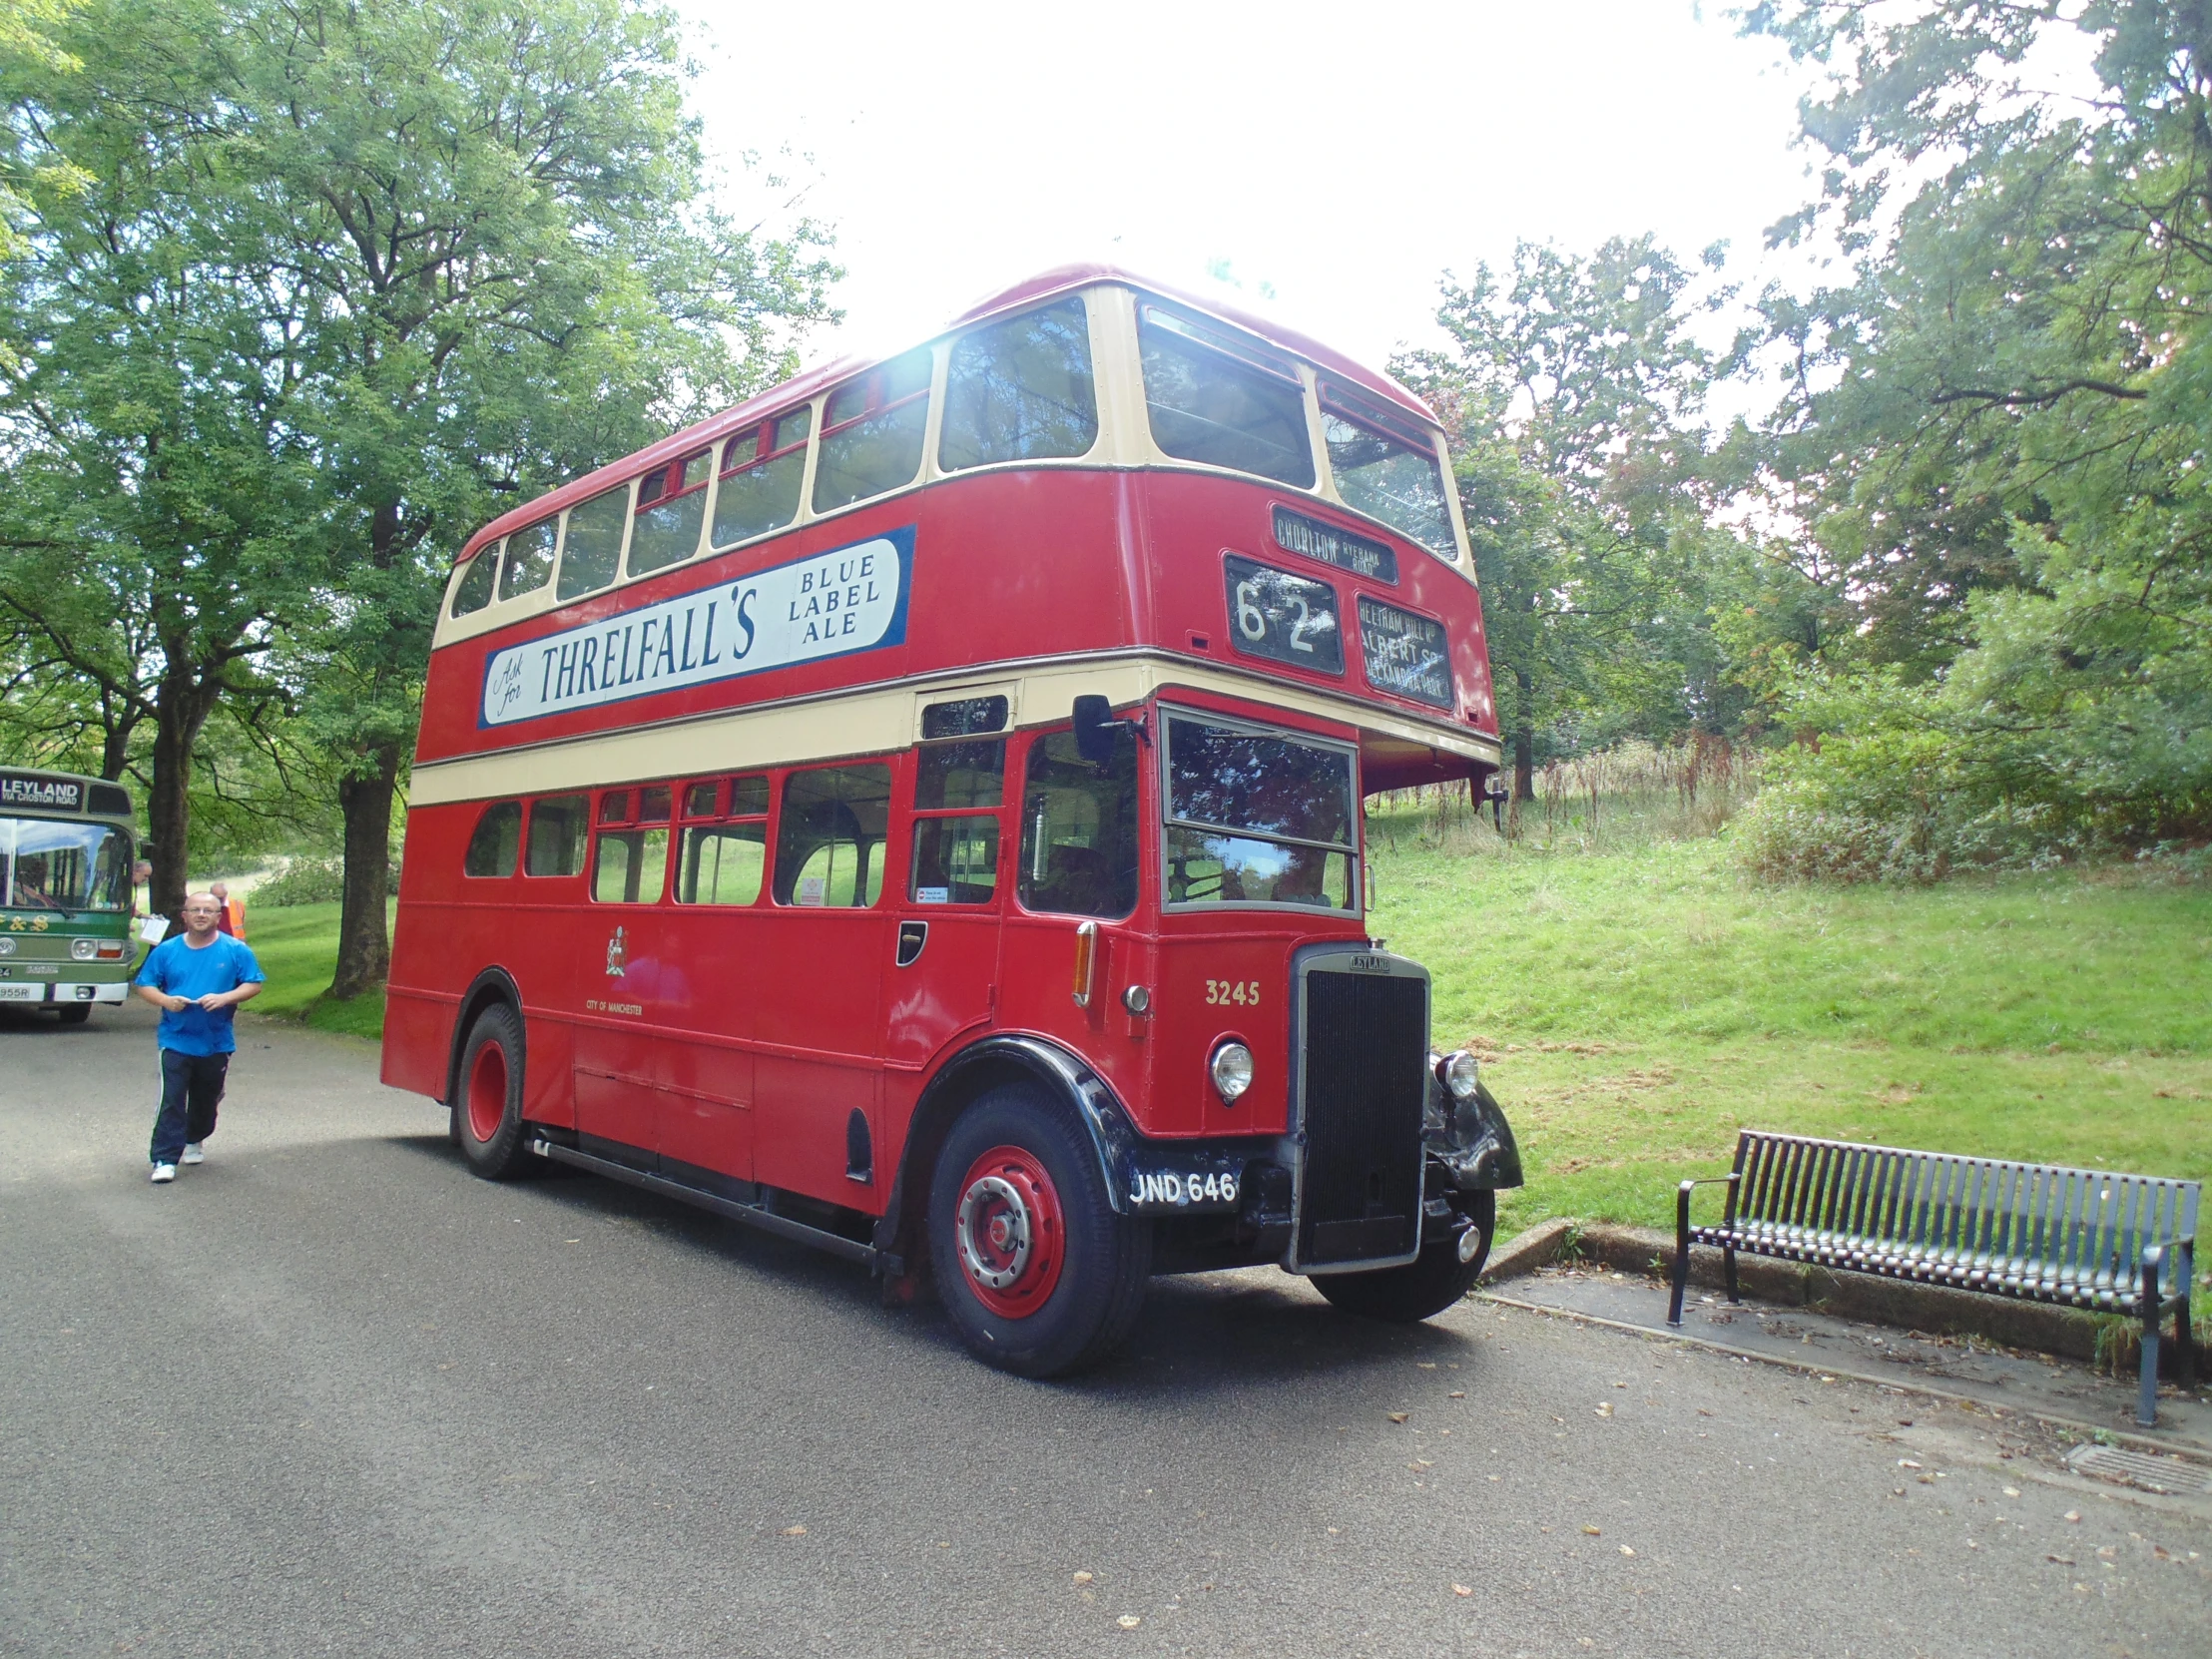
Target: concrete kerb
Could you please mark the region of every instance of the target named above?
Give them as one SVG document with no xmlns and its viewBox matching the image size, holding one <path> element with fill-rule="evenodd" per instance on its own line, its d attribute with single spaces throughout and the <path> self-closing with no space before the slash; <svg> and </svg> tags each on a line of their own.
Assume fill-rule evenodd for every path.
<svg viewBox="0 0 2212 1659">
<path fill-rule="evenodd" d="M 1737 1273 L 1743 1295 L 1776 1306 L 1801 1307 L 1845 1319 L 1935 1335 L 1979 1337 L 1999 1345 L 2093 1363 L 2100 1359 L 2099 1338 L 2105 1322 L 2076 1310 L 1740 1254 Z M 1661 1231 L 1553 1218 L 1501 1246 L 1481 1276 L 1485 1287 L 1523 1276 L 1570 1256 L 1629 1274 L 1665 1276 L 1673 1267 L 1674 1236 Z M 1692 1247 L 1690 1283 L 1710 1290 L 1725 1285 L 1723 1257 L 1717 1248 Z"/>
</svg>

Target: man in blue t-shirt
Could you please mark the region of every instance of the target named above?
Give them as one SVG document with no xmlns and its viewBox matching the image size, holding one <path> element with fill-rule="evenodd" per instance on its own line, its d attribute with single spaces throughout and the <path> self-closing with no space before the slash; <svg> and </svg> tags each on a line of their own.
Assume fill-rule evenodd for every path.
<svg viewBox="0 0 2212 1659">
<path fill-rule="evenodd" d="M 141 997 L 163 1009 L 158 1031 L 164 1089 L 150 1148 L 153 1183 L 173 1182 L 179 1165 L 204 1162 L 204 1144 L 216 1125 L 218 1106 L 224 1094 L 230 1055 L 235 1051 L 235 1007 L 260 993 L 265 976 L 247 944 L 219 931 L 220 901 L 209 892 L 190 894 L 181 913 L 186 930 L 152 949 L 134 981 Z"/>
</svg>

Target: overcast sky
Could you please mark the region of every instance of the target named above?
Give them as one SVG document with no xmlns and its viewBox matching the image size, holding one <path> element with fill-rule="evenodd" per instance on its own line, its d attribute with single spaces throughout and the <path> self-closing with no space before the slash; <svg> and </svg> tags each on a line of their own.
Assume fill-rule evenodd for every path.
<svg viewBox="0 0 2212 1659">
<path fill-rule="evenodd" d="M 1811 197 L 1807 154 L 1791 147 L 1800 82 L 1770 43 L 1738 41 L 1719 5 L 1677 0 L 1390 0 L 1336 5 L 1140 1 L 1083 7 L 948 0 L 932 5 L 762 6 L 683 0 L 703 74 L 695 89 L 714 151 L 729 158 L 756 151 L 793 186 L 768 194 L 757 172 L 729 193 L 750 212 L 779 212 L 789 200 L 835 229 L 846 324 L 814 339 L 809 358 L 896 348 L 930 334 L 976 297 L 1069 259 L 1107 258 L 1176 285 L 1206 291 L 1221 261 L 1244 286 L 1238 296 L 1379 367 L 1401 344 L 1429 342 L 1439 275 L 1506 261 L 1517 238 L 1586 251 L 1610 235 L 1652 232 L 1687 259 L 1717 240 L 1732 244 L 1731 275 L 1758 285 L 1763 228 Z"/>
</svg>

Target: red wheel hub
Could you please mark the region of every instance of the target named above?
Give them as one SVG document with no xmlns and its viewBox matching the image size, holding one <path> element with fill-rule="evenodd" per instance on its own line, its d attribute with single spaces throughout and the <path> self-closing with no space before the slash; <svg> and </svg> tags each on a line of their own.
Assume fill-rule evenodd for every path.
<svg viewBox="0 0 2212 1659">
<path fill-rule="evenodd" d="M 503 1048 L 498 1042 L 486 1042 L 477 1052 L 471 1064 L 466 1093 L 467 1118 L 471 1135 L 479 1143 L 489 1143 L 498 1132 L 505 1118 L 508 1087 L 508 1072 Z"/>
<path fill-rule="evenodd" d="M 963 1178 L 954 1227 L 955 1245 L 970 1288 L 985 1309 L 1002 1318 L 1020 1319 L 1039 1311 L 1051 1297 L 1065 1260 L 1065 1221 L 1053 1182 L 1039 1161 L 1024 1148 L 1002 1144 L 976 1159 Z"/>
</svg>

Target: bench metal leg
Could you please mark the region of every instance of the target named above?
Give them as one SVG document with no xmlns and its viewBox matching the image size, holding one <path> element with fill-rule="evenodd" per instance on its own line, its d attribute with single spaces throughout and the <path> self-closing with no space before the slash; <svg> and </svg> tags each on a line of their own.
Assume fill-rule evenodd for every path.
<svg viewBox="0 0 2212 1659">
<path fill-rule="evenodd" d="M 2162 1252 L 2154 1247 L 2145 1251 L 2141 1266 L 2141 1290 L 2143 1323 L 2139 1398 L 2136 1419 L 2140 1426 L 2155 1426 L 2160 1335 L 2160 1285 Z"/>
<path fill-rule="evenodd" d="M 1672 1264 L 1670 1304 L 1667 1322 L 1670 1327 L 1679 1328 L 1681 1324 L 1690 1262 L 1689 1216 L 1692 1196 L 1696 1183 L 1692 1181 L 1683 1181 L 1678 1188 L 1676 1246 L 1675 1256 Z"/>
<path fill-rule="evenodd" d="M 1740 1305 L 1742 1300 L 1739 1294 L 1736 1253 L 1733 1247 L 1724 1246 L 1724 1265 L 1727 1297 L 1731 1304 Z"/>
<path fill-rule="evenodd" d="M 2193 1390 L 2197 1382 L 2195 1347 L 2191 1319 L 2190 1296 L 2194 1281 L 2193 1249 L 2184 1246 L 2177 1250 L 2178 1279 L 2181 1290 L 2181 1298 L 2176 1317 L 2176 1334 L 2179 1381 L 2184 1390 Z"/>
</svg>

